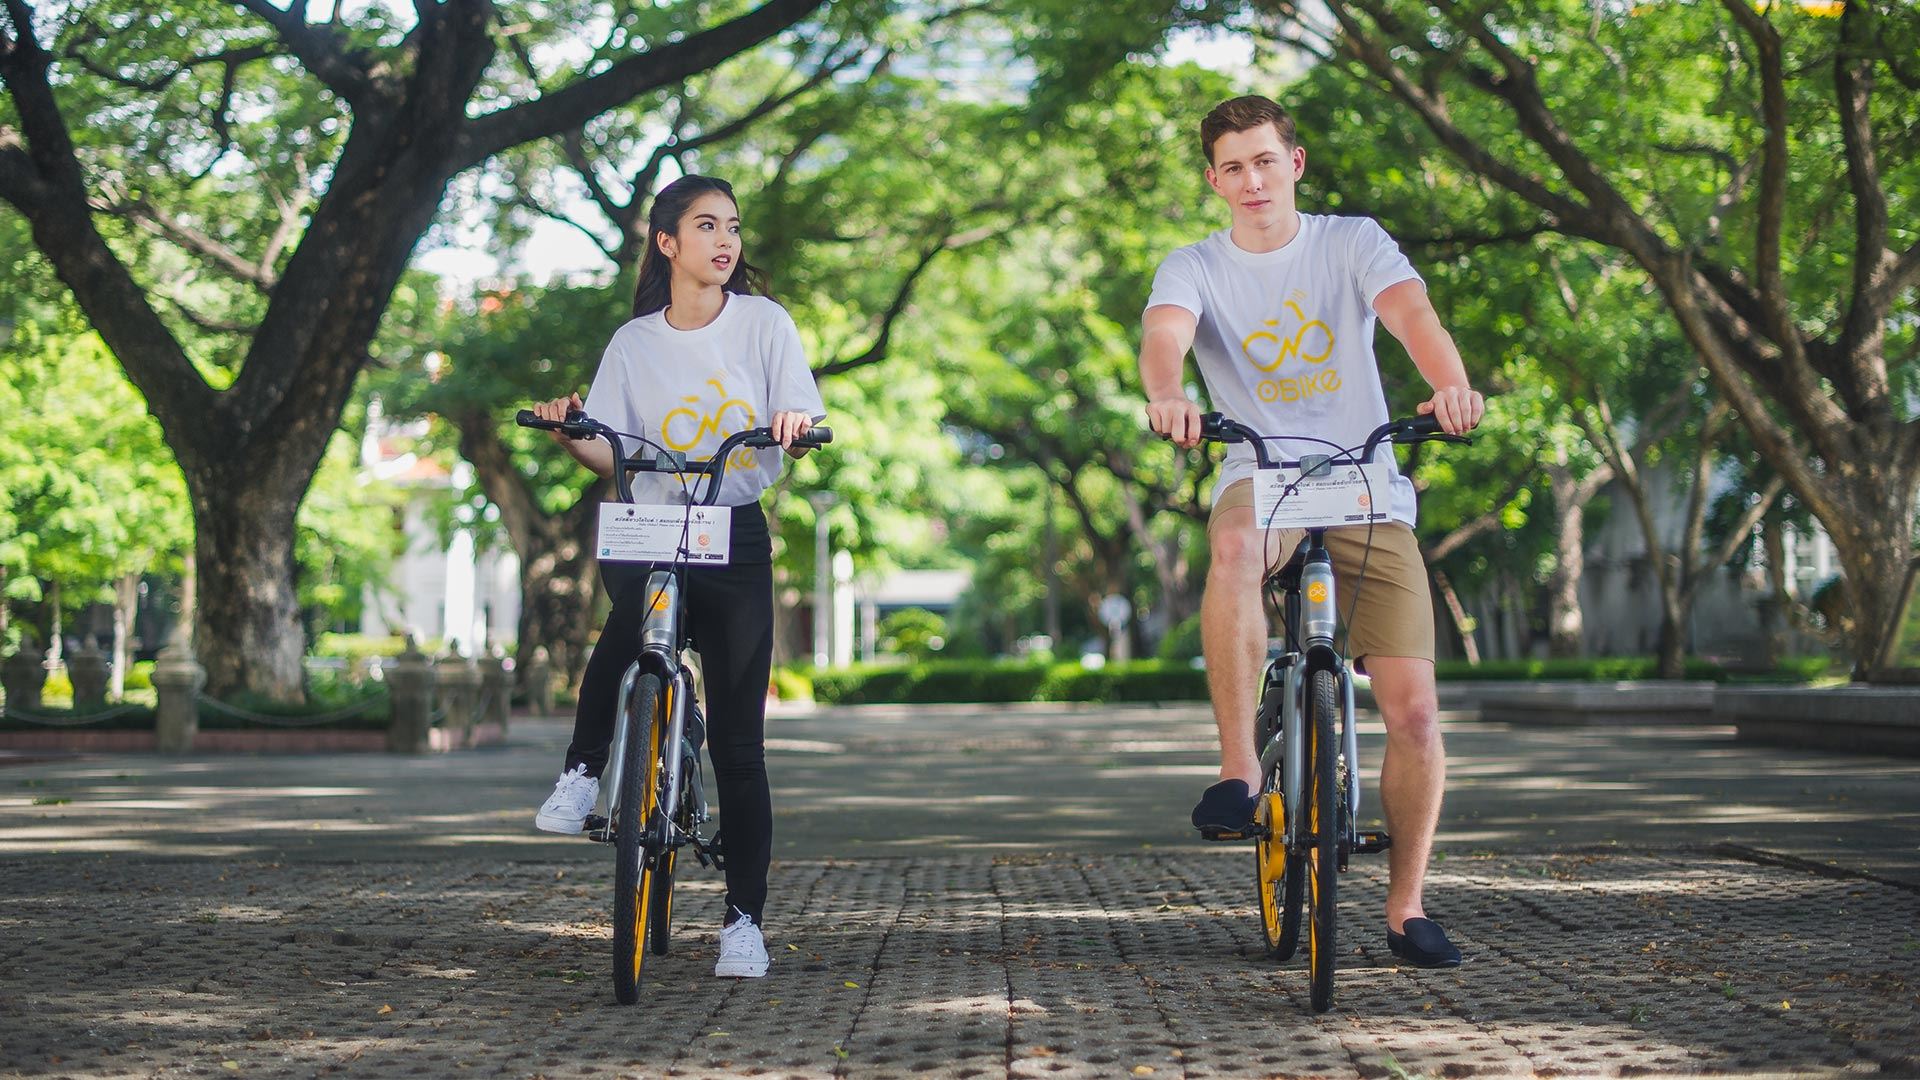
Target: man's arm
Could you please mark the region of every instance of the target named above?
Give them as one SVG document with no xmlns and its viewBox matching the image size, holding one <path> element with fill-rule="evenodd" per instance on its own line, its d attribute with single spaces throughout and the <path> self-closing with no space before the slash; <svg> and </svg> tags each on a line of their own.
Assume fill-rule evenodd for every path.
<svg viewBox="0 0 1920 1080">
<path fill-rule="evenodd" d="M 1387 287 L 1376 296 L 1373 305 L 1383 325 L 1403 344 L 1421 374 L 1435 390 L 1433 397 L 1419 406 L 1421 415 L 1432 413 L 1438 418 L 1443 431 L 1460 435 L 1476 427 L 1484 414 L 1484 399 L 1470 387 L 1464 364 L 1452 339 L 1439 320 L 1422 282 L 1411 279 Z"/>
<path fill-rule="evenodd" d="M 1186 394 L 1183 379 L 1186 356 L 1192 345 L 1197 327 L 1197 318 L 1191 311 L 1177 305 L 1159 304 L 1148 308 L 1143 316 L 1143 335 L 1138 362 L 1144 391 L 1148 400 L 1147 412 L 1150 426 L 1155 433 L 1170 438 L 1180 447 L 1191 448 L 1200 442 L 1200 410 Z"/>
</svg>

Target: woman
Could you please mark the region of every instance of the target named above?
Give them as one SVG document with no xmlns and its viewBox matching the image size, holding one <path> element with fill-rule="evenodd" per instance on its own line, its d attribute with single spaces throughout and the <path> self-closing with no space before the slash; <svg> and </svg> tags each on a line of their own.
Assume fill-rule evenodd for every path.
<svg viewBox="0 0 1920 1080">
<path fill-rule="evenodd" d="M 667 186 L 655 197 L 632 315 L 610 341 L 583 406 L 577 394 L 538 404 L 534 411 L 543 419 L 558 420 L 577 407 L 612 427 L 696 458 L 709 456 L 727 434 L 766 425 L 791 457 L 803 456 L 792 444 L 825 415 L 792 318 L 763 292 L 765 275 L 742 259 L 738 209 L 730 185 L 717 179 L 689 174 Z M 717 502 L 732 507 L 731 563 L 687 570 L 687 606 L 693 645 L 701 654 L 707 702 L 707 739 L 725 825 L 727 909 L 715 974 L 726 977 L 763 977 L 769 965 L 761 930 L 771 846 L 772 814 L 764 757 L 765 694 L 771 666 L 773 609 L 770 536 L 758 496 L 779 476 L 779 450 L 739 451 L 729 459 Z M 563 773 L 535 819 L 538 829 L 579 834 L 597 798 L 599 777 L 608 755 L 620 678 L 639 650 L 646 565 L 602 564 L 613 610 L 586 667 Z M 642 472 L 632 479 L 636 503 L 684 503 L 687 497 L 680 477 Z M 603 440 L 577 441 L 551 433 L 578 461 L 605 477 L 612 473 L 612 448 Z"/>
</svg>

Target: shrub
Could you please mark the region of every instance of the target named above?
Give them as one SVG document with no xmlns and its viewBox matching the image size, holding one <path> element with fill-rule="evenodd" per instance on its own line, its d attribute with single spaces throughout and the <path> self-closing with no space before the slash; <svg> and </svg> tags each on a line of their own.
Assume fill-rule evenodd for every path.
<svg viewBox="0 0 1920 1080">
<path fill-rule="evenodd" d="M 776 667 L 771 672 L 771 684 L 775 696 L 781 701 L 804 701 L 813 700 L 815 691 L 812 678 L 797 669 Z"/>
<path fill-rule="evenodd" d="M 1202 655 L 1201 617 L 1197 614 L 1183 621 L 1165 635 L 1161 641 L 1157 650 L 1158 659 L 1169 661 L 1186 661 Z"/>
<path fill-rule="evenodd" d="M 947 621 L 939 615 L 923 608 L 913 607 L 889 613 L 877 627 L 881 648 L 890 653 L 902 655 L 914 660 L 923 660 L 945 648 L 948 636 Z"/>
</svg>

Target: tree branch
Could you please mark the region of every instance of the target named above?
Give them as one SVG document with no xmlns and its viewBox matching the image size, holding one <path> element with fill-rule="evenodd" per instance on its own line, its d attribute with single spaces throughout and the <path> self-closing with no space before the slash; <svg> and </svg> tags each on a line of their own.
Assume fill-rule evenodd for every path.
<svg viewBox="0 0 1920 1080">
<path fill-rule="evenodd" d="M 1875 66 L 1866 49 L 1864 20 L 1869 17 L 1862 4 L 1848 4 L 1840 17 L 1840 46 L 1834 58 L 1835 90 L 1855 216 L 1853 289 L 1838 348 L 1840 358 L 1867 387 L 1881 390 L 1868 404 L 1883 408 L 1889 403 L 1885 390 L 1884 348 L 1887 307 L 1878 303 L 1884 295 L 1875 287 L 1886 278 L 1895 261 L 1888 247 L 1888 208 L 1879 168 L 1870 111 Z"/>
<path fill-rule="evenodd" d="M 236 5 L 260 18 L 273 28 L 279 38 L 302 64 L 330 90 L 357 111 L 367 105 L 376 86 L 364 56 L 348 48 L 345 37 L 333 24 L 315 25 L 307 23 L 304 0 L 284 11 L 273 6 L 270 0 L 232 0 Z M 337 18 L 341 4 L 335 3 L 333 15 Z"/>
<path fill-rule="evenodd" d="M 495 111 L 467 123 L 456 152 L 458 167 L 470 167 L 511 146 L 584 126 L 589 120 L 641 94 L 714 67 L 789 28 L 820 8 L 826 0 L 769 0 L 761 6 L 730 21 L 619 62 L 600 75 L 585 78 L 535 100 Z"/>
</svg>

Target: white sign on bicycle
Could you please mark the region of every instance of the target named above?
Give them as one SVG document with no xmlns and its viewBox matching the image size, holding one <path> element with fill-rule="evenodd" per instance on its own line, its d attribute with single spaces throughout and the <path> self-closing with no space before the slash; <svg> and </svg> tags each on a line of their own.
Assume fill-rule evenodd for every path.
<svg viewBox="0 0 1920 1080">
<path fill-rule="evenodd" d="M 1255 469 L 1255 521 L 1267 529 L 1305 529 L 1385 522 L 1390 518 L 1392 471 L 1386 462 L 1322 465 L 1303 470 L 1299 462 L 1282 462 L 1277 468 Z"/>
<path fill-rule="evenodd" d="M 599 559 L 606 561 L 676 562 L 684 542 L 687 563 L 702 565 L 723 565 L 730 562 L 731 508 L 726 506 L 638 504 L 613 502 L 601 504 L 596 551 Z"/>
</svg>

